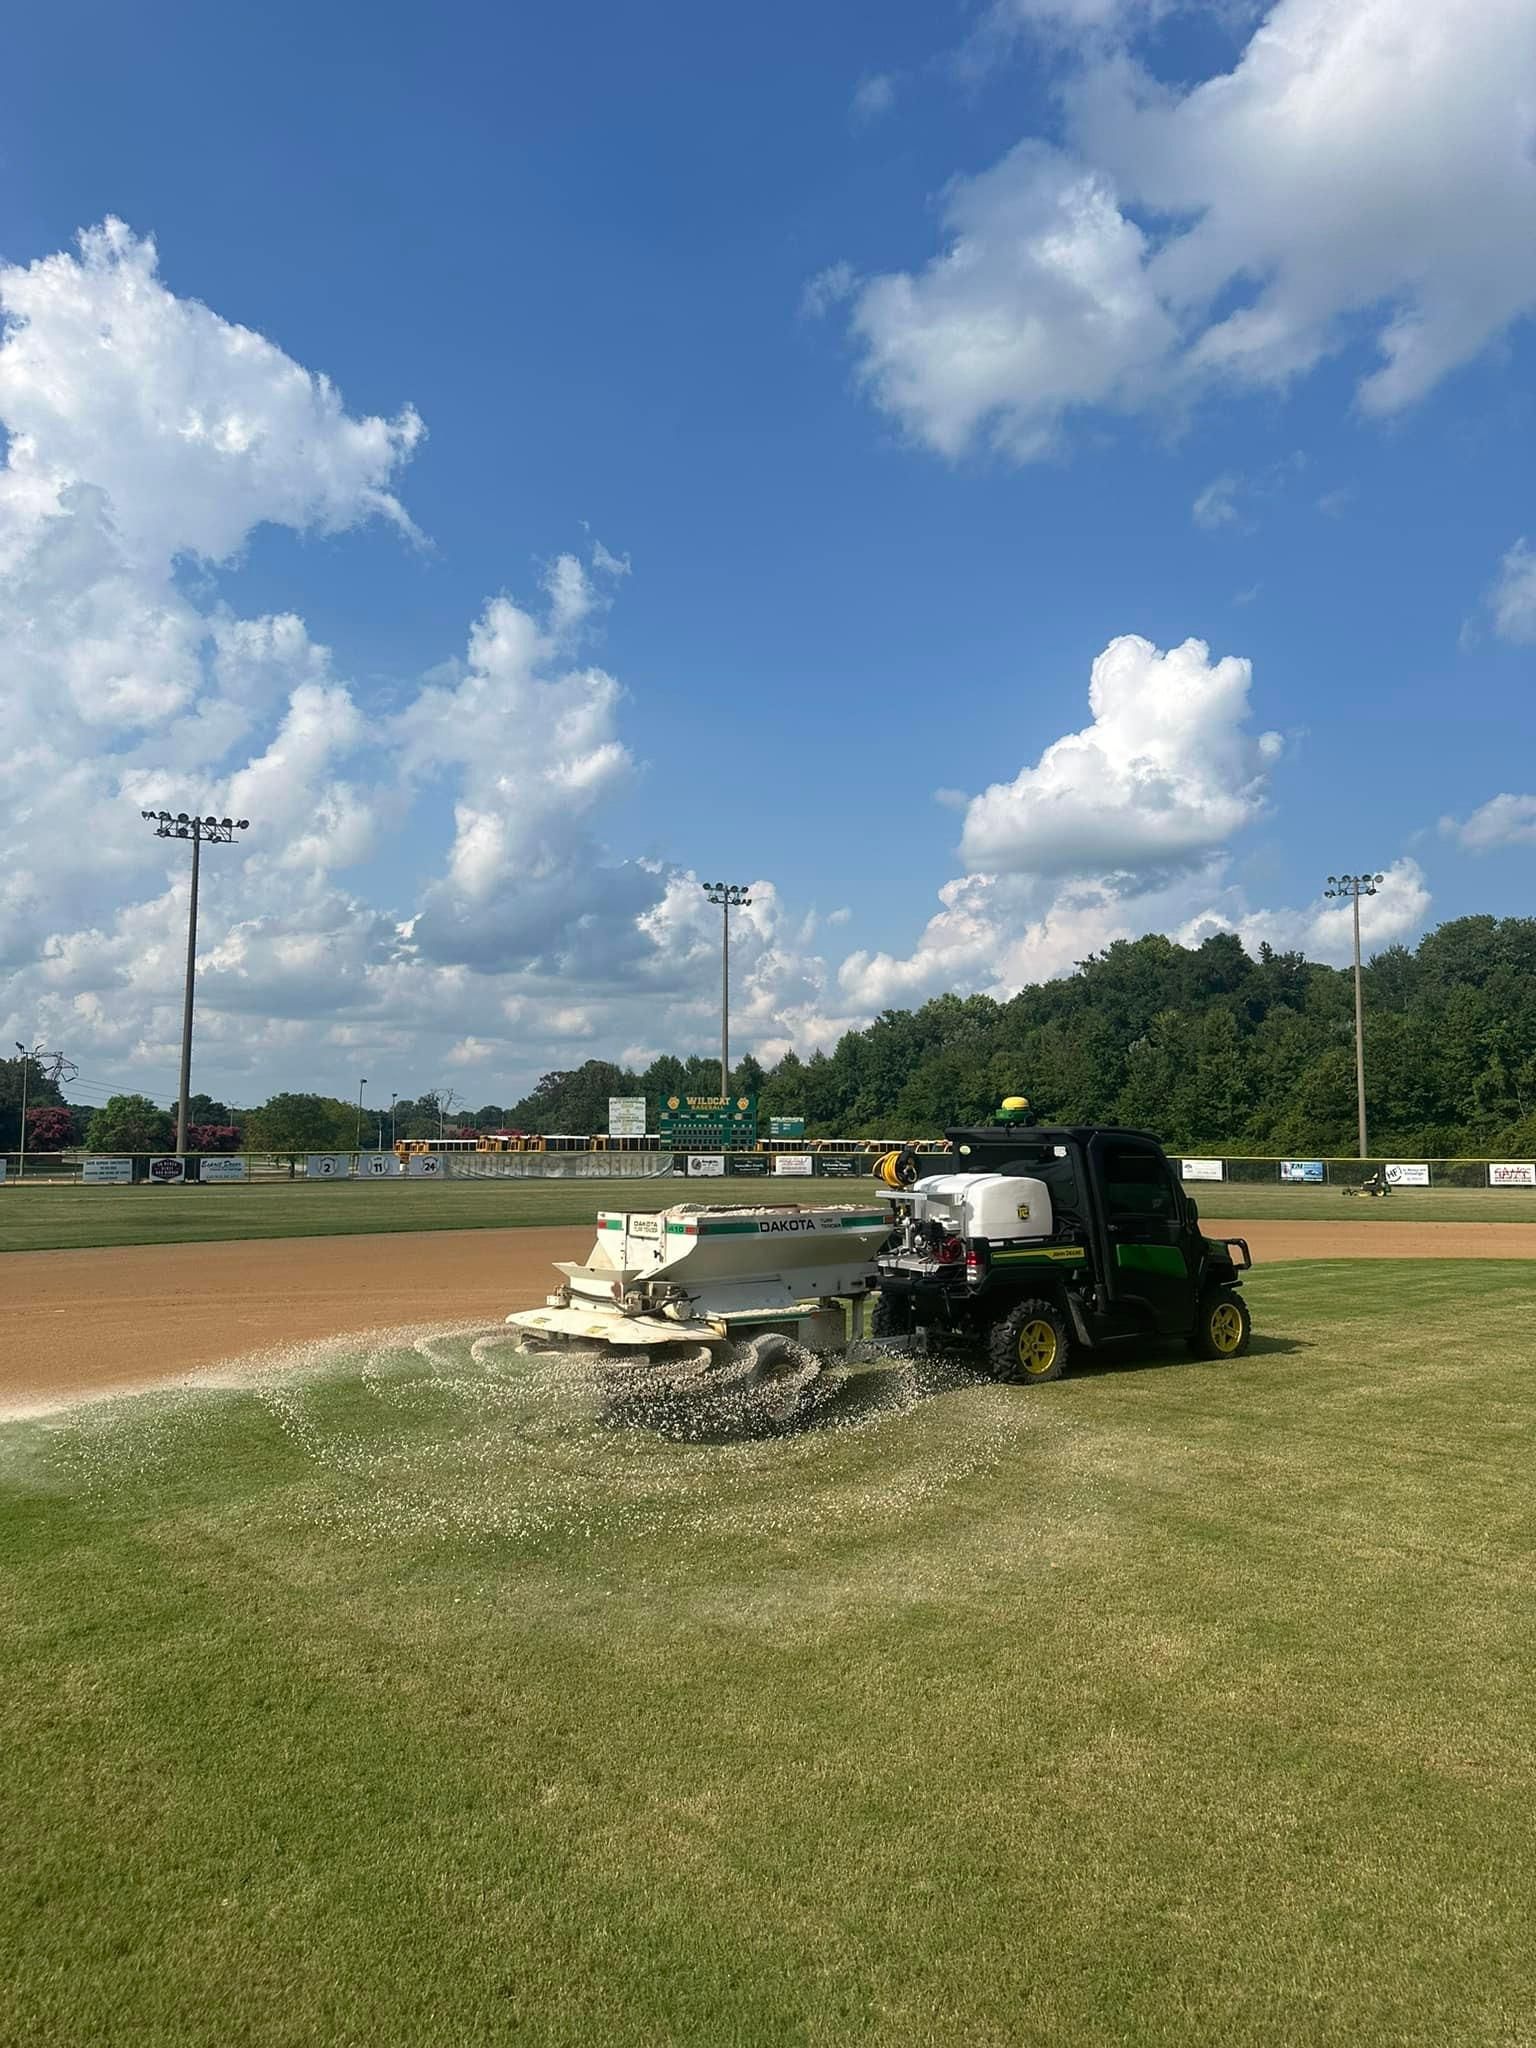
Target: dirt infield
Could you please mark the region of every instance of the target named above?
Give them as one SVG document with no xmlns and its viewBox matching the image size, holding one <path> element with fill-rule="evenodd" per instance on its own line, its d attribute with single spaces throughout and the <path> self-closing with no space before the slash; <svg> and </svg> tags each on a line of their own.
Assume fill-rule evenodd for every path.
<svg viewBox="0 0 1536 2048">
<path fill-rule="evenodd" d="M 436 1322 L 491 1322 L 541 1299 L 552 1283 L 552 1261 L 583 1257 L 591 1242 L 590 1228 L 524 1229 L 232 1242 L 8 1254 L 0 1262 L 0 1414 L 99 1397 L 168 1382 L 190 1371 L 284 1345 L 360 1331 Z M 1248 1239 L 1257 1262 L 1307 1258 L 1536 1258 L 1536 1225 L 1355 1222 L 1225 1222 L 1211 1230 Z"/>
</svg>

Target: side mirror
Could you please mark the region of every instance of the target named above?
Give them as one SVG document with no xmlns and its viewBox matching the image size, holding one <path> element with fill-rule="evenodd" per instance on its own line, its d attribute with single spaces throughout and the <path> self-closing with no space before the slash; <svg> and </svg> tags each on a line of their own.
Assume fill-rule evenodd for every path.
<svg viewBox="0 0 1536 2048">
<path fill-rule="evenodd" d="M 1190 1196 L 1187 1200 L 1188 1219 L 1192 1223 L 1199 1223 L 1199 1211 L 1197 1201 Z"/>
</svg>

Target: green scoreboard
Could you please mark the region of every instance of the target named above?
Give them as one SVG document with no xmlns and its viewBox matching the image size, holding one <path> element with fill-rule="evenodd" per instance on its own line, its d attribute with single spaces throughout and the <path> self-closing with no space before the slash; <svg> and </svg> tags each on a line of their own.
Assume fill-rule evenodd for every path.
<svg viewBox="0 0 1536 2048">
<path fill-rule="evenodd" d="M 690 1152 L 711 1152 L 751 1148 L 757 1142 L 757 1098 L 751 1094 L 734 1097 L 664 1097 L 659 1111 L 658 1130 L 663 1147 Z"/>
</svg>

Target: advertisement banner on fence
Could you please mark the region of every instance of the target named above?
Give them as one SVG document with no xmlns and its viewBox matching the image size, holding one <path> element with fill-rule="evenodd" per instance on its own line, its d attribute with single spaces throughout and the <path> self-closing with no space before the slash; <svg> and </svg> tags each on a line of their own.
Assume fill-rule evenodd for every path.
<svg viewBox="0 0 1536 2048">
<path fill-rule="evenodd" d="M 217 1156 L 207 1155 L 200 1159 L 198 1169 L 198 1180 L 205 1184 L 245 1182 L 247 1176 L 247 1161 L 242 1157 Z"/>
<path fill-rule="evenodd" d="M 1326 1177 L 1325 1164 L 1320 1160 L 1281 1160 L 1279 1176 L 1282 1182 L 1301 1183 L 1323 1183 Z"/>
<path fill-rule="evenodd" d="M 1224 1177 L 1224 1162 L 1219 1159 L 1184 1159 L 1181 1163 L 1181 1178 L 1186 1181 L 1222 1181 Z"/>
<path fill-rule="evenodd" d="M 400 1162 L 392 1153 L 376 1152 L 364 1157 L 361 1170 L 364 1177 L 388 1177 L 396 1175 L 400 1172 Z"/>
<path fill-rule="evenodd" d="M 4 1158 L 0 1158 L 0 1183 L 3 1183 L 6 1173 L 7 1162 Z"/>
<path fill-rule="evenodd" d="M 647 1128 L 647 1103 L 645 1097 L 631 1098 L 610 1097 L 608 1103 L 608 1136 L 613 1137 L 645 1137 Z"/>
<path fill-rule="evenodd" d="M 407 1177 L 442 1178 L 444 1173 L 444 1163 L 441 1154 L 411 1154 L 406 1163 Z"/>
<path fill-rule="evenodd" d="M 723 1155 L 711 1154 L 707 1155 L 691 1154 L 687 1156 L 687 1173 L 689 1177 L 723 1177 L 725 1169 L 725 1159 Z"/>
<path fill-rule="evenodd" d="M 351 1168 L 351 1154 L 326 1153 L 306 1155 L 306 1176 L 312 1179 L 329 1179 L 350 1177 Z"/>
<path fill-rule="evenodd" d="M 812 1154 L 780 1154 L 773 1157 L 773 1170 L 776 1176 L 808 1177 L 813 1174 L 814 1168 Z"/>
<path fill-rule="evenodd" d="M 1427 1163 L 1411 1163 L 1391 1162 L 1384 1167 L 1387 1185 L 1397 1187 L 1429 1187 L 1431 1180 L 1430 1169 Z"/>
<path fill-rule="evenodd" d="M 83 1184 L 128 1185 L 133 1182 L 132 1159 L 128 1157 L 88 1156 L 82 1161 L 81 1180 Z"/>
<path fill-rule="evenodd" d="M 728 1175 L 735 1177 L 754 1177 L 767 1175 L 769 1170 L 769 1160 L 761 1154 L 728 1155 L 727 1169 Z"/>
<path fill-rule="evenodd" d="M 180 1156 L 151 1157 L 148 1163 L 148 1178 L 151 1183 L 169 1185 L 183 1183 L 186 1178 L 186 1161 Z"/>
<path fill-rule="evenodd" d="M 864 1170 L 863 1161 L 852 1157 L 822 1154 L 816 1154 L 814 1158 L 814 1172 L 823 1177 L 848 1178 L 859 1177 Z"/>
<path fill-rule="evenodd" d="M 1536 1163 L 1490 1163 L 1488 1170 L 1490 1187 L 1536 1187 Z"/>
</svg>

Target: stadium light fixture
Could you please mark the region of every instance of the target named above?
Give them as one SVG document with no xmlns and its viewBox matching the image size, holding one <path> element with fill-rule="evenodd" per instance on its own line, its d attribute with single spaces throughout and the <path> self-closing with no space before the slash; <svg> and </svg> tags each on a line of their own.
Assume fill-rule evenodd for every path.
<svg viewBox="0 0 1536 2048">
<path fill-rule="evenodd" d="M 185 1155 L 190 1083 L 196 946 L 201 844 L 205 843 L 234 843 L 236 833 L 248 830 L 249 821 L 162 811 L 141 810 L 141 818 L 155 827 L 156 837 L 190 841 L 192 850 L 181 1056 L 178 1099 L 176 1148 L 178 1155 Z"/>
<path fill-rule="evenodd" d="M 752 901 L 744 885 L 715 881 L 701 884 L 708 901 L 722 908 L 721 1084 L 720 1090 L 722 1102 L 729 1096 L 729 938 L 731 909 L 745 907 Z"/>
<path fill-rule="evenodd" d="M 1353 912 L 1353 954 L 1355 1017 L 1355 1051 L 1359 1156 L 1363 1162 L 1368 1156 L 1368 1136 L 1363 1039 L 1363 993 L 1360 916 L 1360 898 L 1377 894 L 1385 878 L 1382 873 L 1363 873 L 1328 875 L 1325 897 L 1351 899 Z"/>
</svg>

